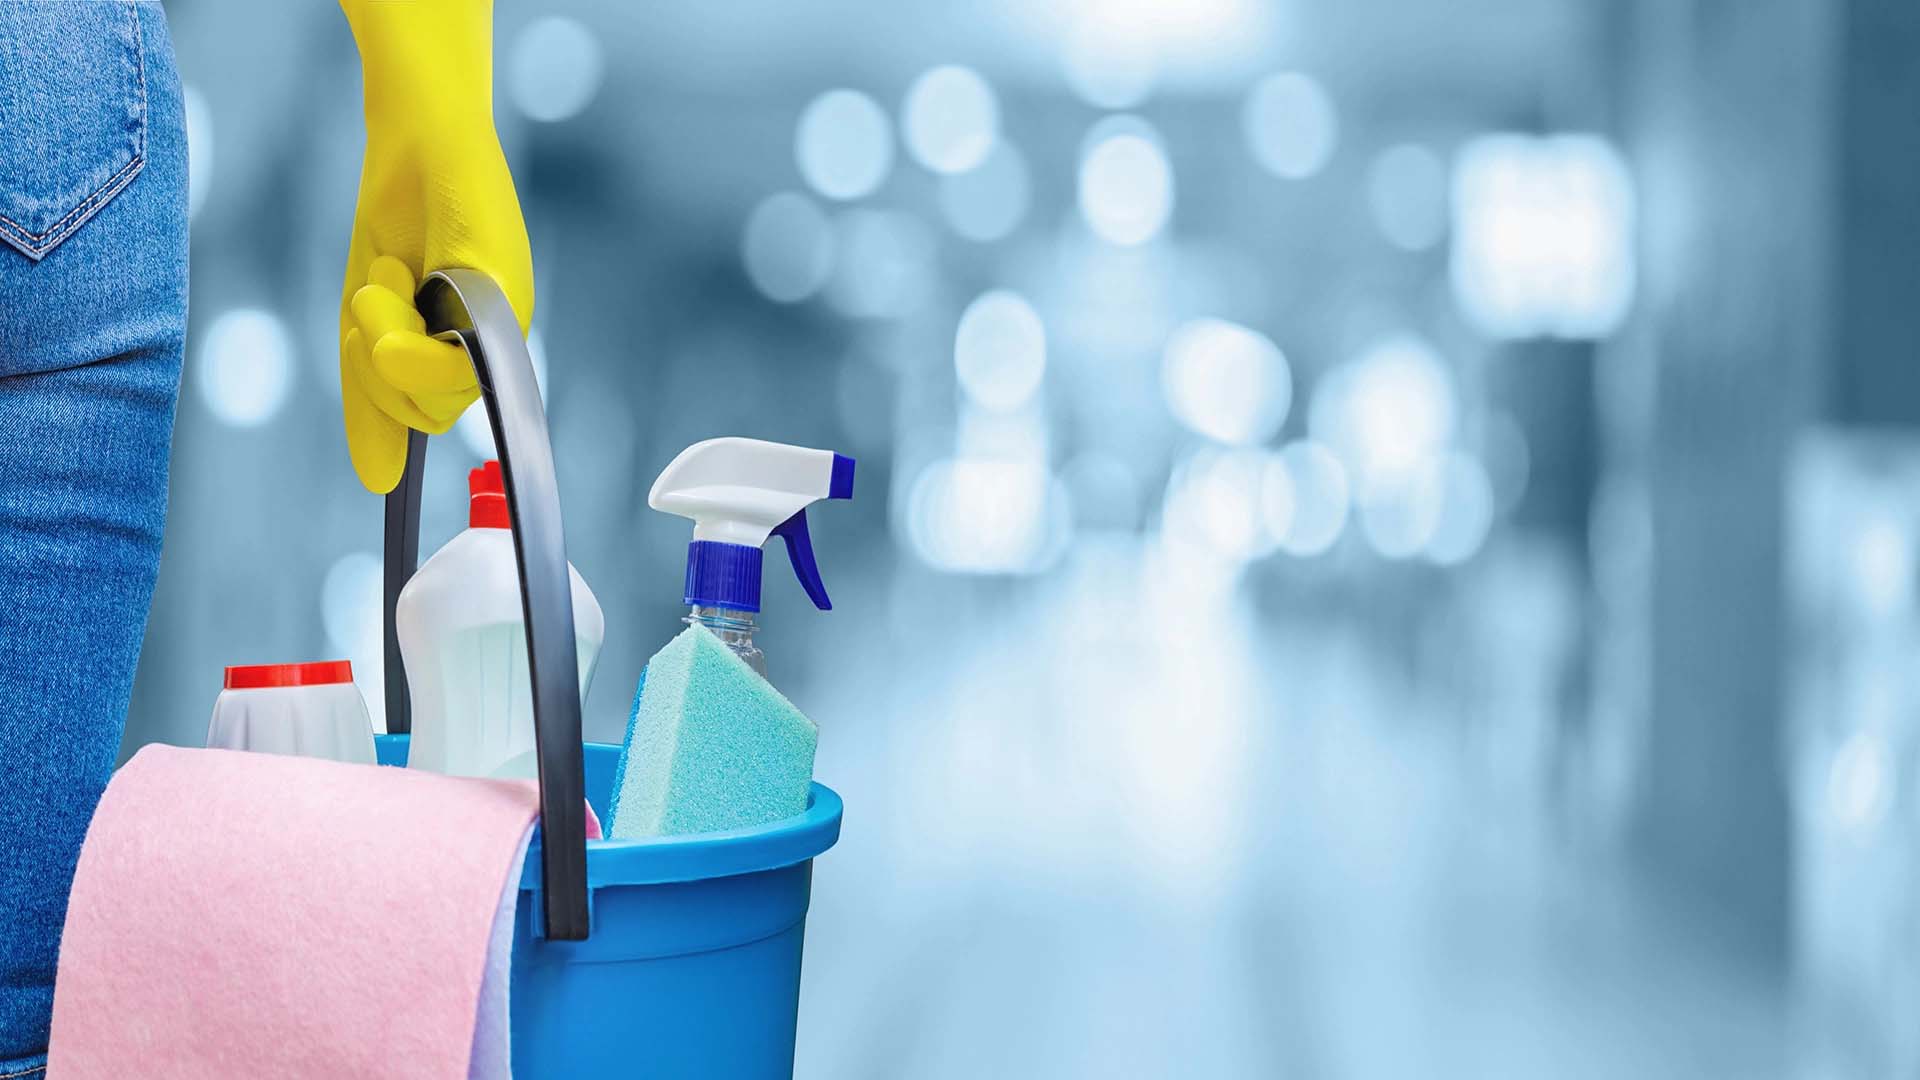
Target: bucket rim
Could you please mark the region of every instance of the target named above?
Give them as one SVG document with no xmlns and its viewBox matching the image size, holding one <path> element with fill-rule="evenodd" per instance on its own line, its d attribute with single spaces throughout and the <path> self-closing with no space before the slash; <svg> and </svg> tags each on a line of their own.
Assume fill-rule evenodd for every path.
<svg viewBox="0 0 1920 1080">
<path fill-rule="evenodd" d="M 691 882 L 780 869 L 805 862 L 831 848 L 839 838 L 843 809 L 842 799 L 830 788 L 816 781 L 810 783 L 807 808 L 800 814 L 782 820 L 736 830 L 625 840 L 603 839 L 586 841 L 588 889 Z M 381 765 L 405 766 L 409 735 L 379 734 L 374 740 Z M 609 774 L 622 749 L 616 744 L 583 742 L 585 768 Z M 520 882 L 521 892 L 535 891 L 543 876 L 540 837 L 537 831 L 529 847 Z"/>
<path fill-rule="evenodd" d="M 796 816 L 744 829 L 639 839 L 604 839 L 587 841 L 587 873 L 589 889 L 692 882 L 779 869 L 808 861 L 833 846 L 839 835 L 843 811 L 842 799 L 830 788 L 816 781 L 811 783 L 807 809 Z M 525 862 L 520 887 L 522 892 L 534 891 L 541 875 L 540 842 L 537 833 Z"/>
</svg>

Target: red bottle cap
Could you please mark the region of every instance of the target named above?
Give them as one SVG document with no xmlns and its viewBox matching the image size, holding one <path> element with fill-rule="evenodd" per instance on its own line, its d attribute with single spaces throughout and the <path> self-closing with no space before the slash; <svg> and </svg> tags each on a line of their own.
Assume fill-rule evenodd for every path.
<svg viewBox="0 0 1920 1080">
<path fill-rule="evenodd" d="M 352 681 L 351 665 L 348 659 L 306 663 L 226 666 L 224 685 L 226 689 L 272 688 L 347 683 Z"/>
<path fill-rule="evenodd" d="M 490 460 L 471 470 L 469 476 L 470 500 L 469 526 L 473 528 L 510 528 L 510 521 L 500 463 L 496 460 Z"/>
</svg>

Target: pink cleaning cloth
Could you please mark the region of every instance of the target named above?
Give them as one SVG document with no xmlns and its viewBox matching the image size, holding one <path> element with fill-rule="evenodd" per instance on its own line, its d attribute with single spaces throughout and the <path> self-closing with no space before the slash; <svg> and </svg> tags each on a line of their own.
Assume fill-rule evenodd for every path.
<svg viewBox="0 0 1920 1080">
<path fill-rule="evenodd" d="M 93 818 L 77 866 L 57 969 L 48 1073 L 63 1080 L 103 1077 L 411 1077 L 456 1079 L 506 1074 L 507 967 L 514 898 L 539 795 L 532 781 L 481 780 L 288 756 L 152 745 L 141 750 L 114 775 Z M 589 837 L 600 829 L 588 810 Z"/>
</svg>

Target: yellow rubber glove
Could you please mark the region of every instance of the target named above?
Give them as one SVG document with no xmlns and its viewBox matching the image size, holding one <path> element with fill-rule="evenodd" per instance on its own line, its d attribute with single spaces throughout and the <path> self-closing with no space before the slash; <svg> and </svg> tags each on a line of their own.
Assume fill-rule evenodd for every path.
<svg viewBox="0 0 1920 1080">
<path fill-rule="evenodd" d="M 350 456 L 361 482 L 376 494 L 392 490 L 404 470 L 408 427 L 436 434 L 447 431 L 479 393 L 473 369 L 462 348 L 427 337 L 412 298 L 421 276 L 441 268 L 469 267 L 488 272 L 500 284 L 527 331 L 534 303 L 530 249 L 515 190 L 494 127 L 492 111 L 492 13 L 490 0 L 340 0 L 361 52 L 367 140 L 341 304 L 341 362 L 344 422 Z"/>
</svg>

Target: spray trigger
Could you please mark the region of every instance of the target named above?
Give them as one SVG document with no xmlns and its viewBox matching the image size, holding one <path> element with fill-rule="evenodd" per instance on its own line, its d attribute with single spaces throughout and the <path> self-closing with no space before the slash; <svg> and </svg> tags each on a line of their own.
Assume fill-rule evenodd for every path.
<svg viewBox="0 0 1920 1080">
<path fill-rule="evenodd" d="M 783 537 L 795 573 L 807 595 L 820 610 L 831 610 L 832 606 L 819 572 L 812 547 L 805 512 L 803 508 L 774 528 L 771 533 Z"/>
</svg>

